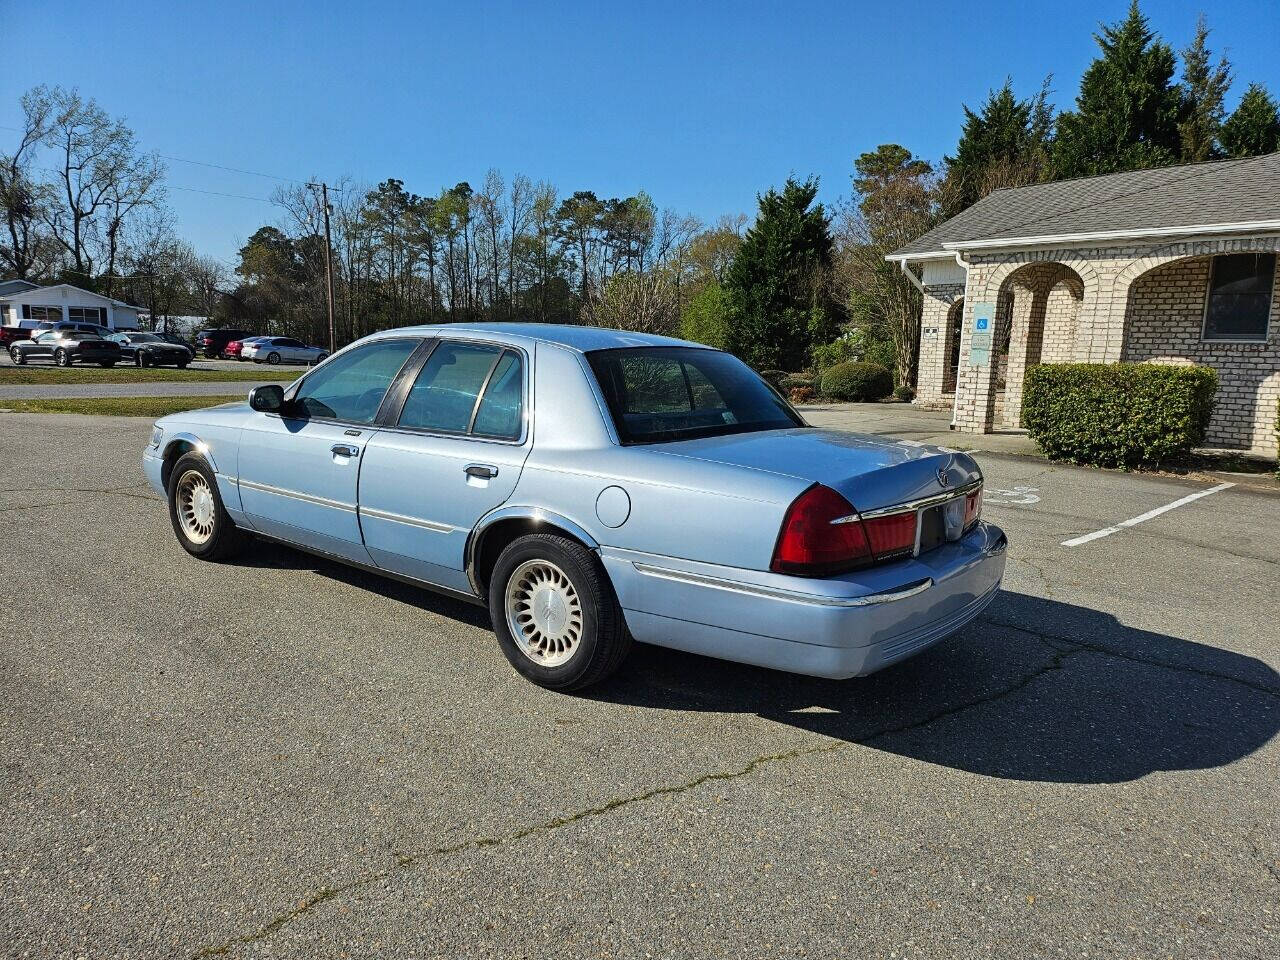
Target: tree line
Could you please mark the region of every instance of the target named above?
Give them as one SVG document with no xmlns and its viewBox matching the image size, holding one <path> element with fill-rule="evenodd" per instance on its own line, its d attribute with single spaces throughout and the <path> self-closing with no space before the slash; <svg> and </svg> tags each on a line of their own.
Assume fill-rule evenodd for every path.
<svg viewBox="0 0 1280 960">
<path fill-rule="evenodd" d="M 920 306 L 919 292 L 884 255 L 998 189 L 1062 178 L 1266 153 L 1280 149 L 1280 109 L 1264 87 L 1250 83 L 1230 116 L 1224 109 L 1235 74 L 1226 57 L 1213 55 L 1204 18 L 1180 57 L 1156 34 L 1134 0 L 1122 21 L 1099 28 L 1097 57 L 1082 76 L 1072 108 L 1055 112 L 1050 77 L 1031 96 L 1019 99 L 1010 78 L 975 111 L 966 106 L 955 151 L 933 164 L 898 144 L 884 144 L 855 157 L 851 197 L 828 207 L 818 202 L 818 180 L 793 178 L 758 195 L 755 217 L 725 216 L 712 223 L 659 206 L 645 191 L 616 199 L 490 170 L 476 187 L 467 181 L 419 195 L 394 177 L 369 187 L 344 179 L 329 191 L 337 339 L 343 344 L 375 330 L 416 323 L 507 321 L 584 323 L 684 336 L 734 351 L 759 369 L 796 370 L 846 359 L 873 359 L 895 369 L 899 385 L 913 384 Z M 324 212 L 318 192 L 301 183 L 279 188 L 272 198 L 281 215 L 252 233 L 231 269 L 199 255 L 177 236 L 166 205 L 161 158 L 141 151 L 130 128 L 75 92 L 37 86 L 22 98 L 25 127 L 14 150 L 0 157 L 0 197 L 6 216 L 0 266 L 8 276 L 63 280 L 147 305 L 154 316 L 194 312 L 225 323 L 327 343 Z"/>
</svg>

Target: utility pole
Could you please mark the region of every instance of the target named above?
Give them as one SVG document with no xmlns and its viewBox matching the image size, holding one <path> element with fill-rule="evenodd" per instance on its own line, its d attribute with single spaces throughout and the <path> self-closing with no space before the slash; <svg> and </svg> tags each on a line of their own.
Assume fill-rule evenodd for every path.
<svg viewBox="0 0 1280 960">
<path fill-rule="evenodd" d="M 307 183 L 308 187 L 314 190 L 318 187 L 321 192 L 323 216 L 324 220 L 326 282 L 327 290 L 327 306 L 329 337 L 329 351 L 331 355 L 336 349 L 335 311 L 334 290 L 331 257 L 330 205 L 328 199 L 328 190 L 326 182 L 318 183 Z"/>
</svg>

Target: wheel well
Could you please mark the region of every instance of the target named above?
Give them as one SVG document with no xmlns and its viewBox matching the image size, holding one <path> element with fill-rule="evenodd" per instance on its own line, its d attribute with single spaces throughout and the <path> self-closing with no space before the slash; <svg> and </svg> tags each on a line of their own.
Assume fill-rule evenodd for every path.
<svg viewBox="0 0 1280 960">
<path fill-rule="evenodd" d="M 185 440 L 179 440 L 172 443 L 166 449 L 163 459 L 161 477 L 163 485 L 167 490 L 172 469 L 178 458 L 188 452 L 196 449 L 195 444 Z"/>
<path fill-rule="evenodd" d="M 515 540 L 524 535 L 538 533 L 559 535 L 577 543 L 590 550 L 590 545 L 583 542 L 582 538 L 552 522 L 522 517 L 499 520 L 484 530 L 473 554 L 475 581 L 482 599 L 487 601 L 489 581 L 498 558 L 504 549 Z"/>
</svg>

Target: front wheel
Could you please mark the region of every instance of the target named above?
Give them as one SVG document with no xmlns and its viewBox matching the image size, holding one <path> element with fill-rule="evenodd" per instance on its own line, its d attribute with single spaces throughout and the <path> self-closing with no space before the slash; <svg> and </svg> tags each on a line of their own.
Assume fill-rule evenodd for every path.
<svg viewBox="0 0 1280 960">
<path fill-rule="evenodd" d="M 24 353 L 16 347 L 10 349 L 10 355 L 12 360 L 15 365 L 25 365 L 26 361 Z"/>
<path fill-rule="evenodd" d="M 311 365 L 318 365 L 328 358 L 328 353 L 322 353 L 317 355 L 313 361 Z"/>
<path fill-rule="evenodd" d="M 63 367 L 69 367 L 73 364 L 70 354 L 64 349 L 59 348 L 54 355 L 56 365 Z"/>
<path fill-rule="evenodd" d="M 178 369 L 186 369 L 188 365 L 188 361 L 182 360 L 183 361 L 178 361 L 176 365 Z"/>
<path fill-rule="evenodd" d="M 180 457 L 174 465 L 169 479 L 168 498 L 172 525 L 179 542 L 188 553 L 201 559 L 223 560 L 232 556 L 243 547 L 246 537 L 235 525 L 223 506 L 212 469 L 201 454 L 189 452 Z"/>
<path fill-rule="evenodd" d="M 617 669 L 630 650 L 631 640 L 613 589 L 597 557 L 578 543 L 560 535 L 536 534 L 518 538 L 504 549 L 497 562 L 489 586 L 489 606 L 497 638 L 505 656 L 517 671 L 536 684 L 558 691 L 579 690 L 603 680 Z"/>
</svg>

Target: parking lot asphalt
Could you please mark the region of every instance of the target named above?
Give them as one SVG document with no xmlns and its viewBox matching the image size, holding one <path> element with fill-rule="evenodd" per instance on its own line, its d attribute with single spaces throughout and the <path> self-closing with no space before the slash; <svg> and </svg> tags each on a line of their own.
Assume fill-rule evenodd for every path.
<svg viewBox="0 0 1280 960">
<path fill-rule="evenodd" d="M 1280 946 L 1280 499 L 1230 486 L 1076 547 L 1062 544 L 1206 491 L 1210 485 L 980 455 L 989 490 L 986 514 L 1010 534 L 1006 590 L 978 621 L 929 652 L 865 680 L 827 683 L 640 646 L 615 679 L 578 697 L 553 694 L 522 681 L 501 657 L 483 610 L 265 544 L 230 564 L 197 563 L 175 543 L 163 503 L 145 485 L 137 462 L 148 420 L 8 414 L 0 441 L 0 559 L 6 611 L 0 622 L 0 934 L 3 954 L 21 957 L 637 957 L 1276 957 Z"/>
</svg>

